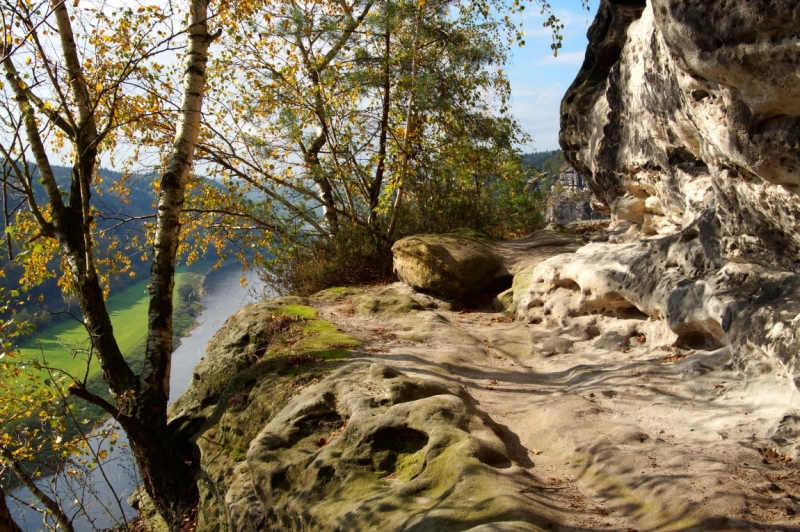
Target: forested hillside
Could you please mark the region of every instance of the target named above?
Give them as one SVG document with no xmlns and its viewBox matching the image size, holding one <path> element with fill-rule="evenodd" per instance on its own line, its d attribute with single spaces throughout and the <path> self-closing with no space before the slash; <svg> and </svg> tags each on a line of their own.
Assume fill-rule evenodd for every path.
<svg viewBox="0 0 800 532">
<path fill-rule="evenodd" d="M 551 150 L 553 151 L 548 151 L 525 154 L 523 157 L 523 162 L 532 166 L 542 173 L 547 173 L 550 177 L 558 173 L 562 165 L 566 162 L 562 150 Z"/>
</svg>

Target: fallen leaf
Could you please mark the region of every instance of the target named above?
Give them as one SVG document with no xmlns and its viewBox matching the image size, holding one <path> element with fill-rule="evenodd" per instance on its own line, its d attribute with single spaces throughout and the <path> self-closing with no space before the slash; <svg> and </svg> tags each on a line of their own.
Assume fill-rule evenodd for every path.
<svg viewBox="0 0 800 532">
<path fill-rule="evenodd" d="M 673 363 L 681 360 L 687 357 L 689 355 L 681 353 L 677 353 L 672 355 L 665 358 L 661 363 Z"/>
<path fill-rule="evenodd" d="M 792 458 L 785 455 L 780 454 L 776 449 L 767 448 L 767 449 L 762 450 L 763 457 L 762 462 L 766 464 L 771 463 L 787 463 L 792 461 Z"/>
</svg>

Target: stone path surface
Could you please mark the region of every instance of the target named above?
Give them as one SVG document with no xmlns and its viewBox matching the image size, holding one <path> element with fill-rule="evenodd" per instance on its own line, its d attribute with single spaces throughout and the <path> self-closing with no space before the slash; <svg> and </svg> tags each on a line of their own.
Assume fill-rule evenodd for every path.
<svg viewBox="0 0 800 532">
<path fill-rule="evenodd" d="M 800 530 L 800 477 L 796 458 L 800 419 L 797 390 L 788 377 L 772 367 L 759 372 L 756 365 L 741 374 L 732 362 L 728 348 L 706 351 L 661 347 L 647 339 L 647 317 L 587 316 L 584 322 L 576 319 L 569 328 L 551 328 L 517 321 L 514 317 L 488 309 L 452 311 L 449 304 L 398 283 L 390 286 L 365 288 L 366 296 L 407 295 L 418 301 L 426 310 L 398 313 L 363 314 L 355 311 L 354 300 L 345 293 L 339 300 L 311 300 L 322 317 L 363 341 L 357 356 L 391 366 L 413 377 L 441 379 L 463 387 L 475 402 L 475 407 L 492 419 L 516 466 L 526 471 L 527 487 L 517 490 L 533 504 L 548 508 L 547 529 L 568 531 L 721 530 Z"/>
</svg>

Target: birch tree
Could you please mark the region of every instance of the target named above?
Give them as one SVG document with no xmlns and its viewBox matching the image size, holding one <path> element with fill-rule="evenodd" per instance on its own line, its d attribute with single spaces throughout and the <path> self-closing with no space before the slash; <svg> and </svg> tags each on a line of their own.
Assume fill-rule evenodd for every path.
<svg viewBox="0 0 800 532">
<path fill-rule="evenodd" d="M 53 255 L 61 258 L 62 285 L 76 296 L 95 357 L 112 396 L 111 402 L 87 390 L 84 382 L 75 382 L 69 392 L 102 408 L 123 427 L 128 436 L 146 488 L 166 522 L 176 527 L 196 499 L 196 489 L 187 459 L 167 427 L 167 403 L 172 349 L 172 301 L 176 257 L 180 236 L 180 217 L 201 123 L 209 47 L 216 35 L 208 31 L 212 18 L 209 0 L 191 0 L 182 16 L 163 6 L 131 5 L 116 9 L 102 3 L 51 1 L 0 2 L 3 31 L 0 59 L 5 74 L 2 151 L 14 177 L 13 188 L 24 199 L 10 233 L 18 247 L 27 251 L 26 272 L 33 283 L 42 276 L 59 274 L 46 267 Z M 172 141 L 157 187 L 158 194 L 151 248 L 147 347 L 143 371 L 135 374 L 119 350 L 105 302 L 104 274 L 96 244 L 102 207 L 96 202 L 100 156 L 113 157 L 120 139 L 133 127 L 156 115 L 172 117 Z M 186 42 L 178 87 L 167 78 L 168 67 L 155 61 L 159 53 L 177 51 L 179 36 Z M 56 181 L 52 165 L 67 159 L 73 170 L 67 187 Z M 176 89 L 182 96 L 177 108 L 170 110 L 164 95 Z M 35 193 L 37 179 L 45 191 L 44 200 Z"/>
</svg>

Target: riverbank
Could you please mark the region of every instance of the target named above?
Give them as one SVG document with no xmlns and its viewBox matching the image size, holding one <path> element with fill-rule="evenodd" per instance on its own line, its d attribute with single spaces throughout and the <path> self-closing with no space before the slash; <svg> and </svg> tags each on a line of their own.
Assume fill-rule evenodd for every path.
<svg viewBox="0 0 800 532">
<path fill-rule="evenodd" d="M 82 324 L 76 319 L 69 322 L 60 323 L 24 342 L 19 349 L 26 372 L 39 372 L 44 383 L 57 383 L 84 382 L 87 390 L 110 401 L 107 385 L 102 380 L 99 365 L 89 349 L 88 335 Z M 143 365 L 146 346 L 148 297 L 146 280 L 122 290 L 108 299 L 107 307 L 115 328 L 115 334 L 119 346 L 134 371 L 139 372 Z M 210 274 L 212 263 L 207 261 L 178 269 L 175 283 L 174 338 L 177 347 L 181 338 L 196 326 L 196 319 L 205 308 L 200 302 L 205 278 Z M 67 416 L 66 432 L 62 436 L 67 442 L 80 434 L 92 434 L 108 420 L 108 414 L 100 407 L 84 401 L 72 399 L 63 388 L 60 393 L 71 405 L 71 415 Z M 45 448 L 40 452 L 35 468 L 44 476 L 56 474 L 58 461 L 50 449 Z M 15 475 L 10 475 L 3 484 L 7 490 L 13 489 L 19 485 Z M 3 431 L 10 432 L 12 428 L 2 424 Z M 27 425 L 36 426 L 35 422 L 22 422 Z"/>
<path fill-rule="evenodd" d="M 216 270 L 204 272 L 200 277 L 201 289 L 196 289 L 191 297 L 194 309 L 203 309 L 192 318 L 188 327 L 183 327 L 178 321 L 182 302 L 190 292 L 187 288 L 181 296 L 179 285 L 176 295 L 176 329 L 184 334 L 174 352 L 170 390 L 173 399 L 182 393 L 192 376 L 192 368 L 204 354 L 205 344 L 230 315 L 240 307 L 259 298 L 263 289 L 257 276 L 253 273 L 244 274 L 249 284 L 247 288 L 240 285 L 242 274 L 239 264 L 229 263 Z M 100 463 L 107 471 L 114 493 L 106 487 L 106 480 L 97 474 L 97 467 L 92 473 L 96 481 L 90 483 L 97 492 L 85 509 L 88 515 L 80 514 L 85 511 L 72 504 L 73 497 L 65 496 L 61 498 L 70 511 L 80 513 L 74 525 L 77 532 L 86 532 L 112 527 L 121 522 L 120 508 L 130 519 L 136 512 L 127 505 L 127 498 L 139 483 L 126 449 L 127 443 L 124 433 L 119 432 L 119 438 L 115 446 Z M 13 512 L 23 529 L 32 532 L 41 529 L 41 516 L 34 511 L 17 509 Z M 65 493 L 69 492 L 68 485 L 74 480 L 59 474 L 57 483 Z M 185 286 L 188 278 L 184 275 L 181 285 Z M 22 498 L 23 490 L 14 493 Z M 55 489 L 55 485 L 48 485 L 48 489 Z"/>
<path fill-rule="evenodd" d="M 76 321 L 58 325 L 23 344 L 20 351 L 25 359 L 37 360 L 45 367 L 56 368 L 50 374 L 66 374 L 74 381 L 81 382 L 85 377 L 86 387 L 90 392 L 109 400 L 108 387 L 102 379 L 99 364 L 89 354 L 87 333 L 80 322 Z M 134 372 L 142 371 L 146 349 L 148 297 L 147 286 L 148 281 L 143 281 L 109 298 L 107 304 L 119 346 Z M 178 268 L 175 277 L 173 328 L 173 340 L 176 350 L 180 343 L 181 339 L 196 326 L 196 319 L 205 308 L 201 303 L 205 278 L 213 272 L 211 262 L 204 262 Z M 108 418 L 108 414 L 98 406 L 84 401 L 73 401 L 75 419 L 80 421 L 82 431 L 88 433 Z"/>
</svg>

